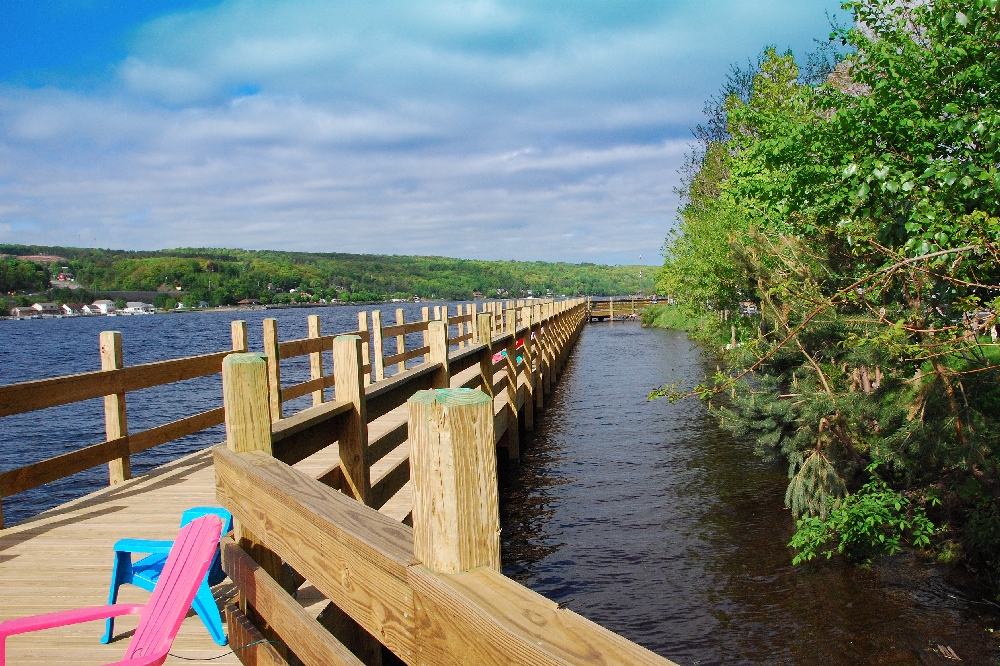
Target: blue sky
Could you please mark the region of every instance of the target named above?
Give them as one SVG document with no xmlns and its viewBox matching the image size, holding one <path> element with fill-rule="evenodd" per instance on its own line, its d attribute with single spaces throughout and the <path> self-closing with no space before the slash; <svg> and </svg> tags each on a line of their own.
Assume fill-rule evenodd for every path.
<svg viewBox="0 0 1000 666">
<path fill-rule="evenodd" d="M 678 172 L 706 98 L 716 92 L 730 64 L 754 58 L 766 43 L 793 49 L 800 58 L 830 31 L 826 12 L 842 15 L 838 3 L 825 0 L 685 1 L 370 0 L 241 0 L 184 2 L 163 0 L 0 0 L 0 242 L 148 249 L 189 246 L 440 255 L 474 258 L 620 263 L 660 263 L 659 249 L 676 216 Z"/>
</svg>

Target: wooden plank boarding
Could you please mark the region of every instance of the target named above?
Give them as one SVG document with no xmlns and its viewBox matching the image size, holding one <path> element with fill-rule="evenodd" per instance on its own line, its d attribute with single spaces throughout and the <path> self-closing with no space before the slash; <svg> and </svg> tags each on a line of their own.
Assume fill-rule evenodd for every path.
<svg viewBox="0 0 1000 666">
<path fill-rule="evenodd" d="M 310 379 L 314 381 L 322 378 L 324 374 L 322 351 L 310 352 Z M 308 320 L 308 337 L 313 339 L 322 337 L 320 319 L 319 315 L 309 315 Z M 324 390 L 321 386 L 318 390 L 313 391 L 312 400 L 314 406 L 324 403 Z"/>
</svg>

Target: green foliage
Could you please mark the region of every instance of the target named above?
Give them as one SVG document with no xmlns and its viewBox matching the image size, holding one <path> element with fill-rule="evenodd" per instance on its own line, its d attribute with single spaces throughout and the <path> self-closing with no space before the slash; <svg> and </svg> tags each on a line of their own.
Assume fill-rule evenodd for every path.
<svg viewBox="0 0 1000 666">
<path fill-rule="evenodd" d="M 211 249 L 183 249 L 154 252 L 132 252 L 76 248 L 0 245 L 0 252 L 19 254 L 54 254 L 66 258 L 79 283 L 92 291 L 123 290 L 155 290 L 162 286 L 181 287 L 185 293 L 214 305 L 233 304 L 244 298 L 271 298 L 294 288 L 319 298 L 338 298 L 352 302 L 380 301 L 394 296 L 468 300 L 477 292 L 487 297 L 524 297 L 530 289 L 533 295 L 626 295 L 639 291 L 639 266 L 606 266 L 591 264 L 466 260 L 437 257 L 390 256 Z M 12 261 L 36 270 L 36 263 Z M 0 281 L 4 275 L 4 261 L 0 261 Z M 7 291 L 24 290 L 20 283 Z"/>
<path fill-rule="evenodd" d="M 24 261 L 11 257 L 0 257 L 0 293 L 5 294 L 19 292 L 37 292 L 47 289 L 52 276 L 46 267 L 31 261 Z"/>
<path fill-rule="evenodd" d="M 699 322 L 686 314 L 680 307 L 666 305 L 656 305 L 646 308 L 641 315 L 641 321 L 643 326 L 684 331 L 695 329 Z"/>
<path fill-rule="evenodd" d="M 844 4 L 857 18 L 851 29 L 835 29 L 830 38 L 849 51 L 804 75 L 792 55 L 767 48 L 753 69 L 727 81 L 714 103 L 712 119 L 685 177 L 679 231 L 667 239 L 658 285 L 696 325 L 691 334 L 725 353 L 726 369 L 687 393 L 707 398 L 727 392 L 730 405 L 716 412 L 724 426 L 753 443 L 760 455 L 787 462 L 790 481 L 785 501 L 817 539 L 847 536 L 843 548 L 852 553 L 882 553 L 893 518 L 879 513 L 867 532 L 851 522 L 885 504 L 889 489 L 847 495 L 870 463 L 883 463 L 894 471 L 893 483 L 912 492 L 939 486 L 968 533 L 962 543 L 969 558 L 1000 573 L 1000 560 L 982 555 L 993 543 L 992 511 L 1000 513 L 1000 297 L 1000 4 L 994 0 L 938 0 L 928 3 L 861 0 Z M 969 484 L 981 490 L 980 505 L 956 497 Z M 730 317 L 749 301 L 760 315 Z M 675 399 L 682 394 L 674 386 L 655 392 Z M 872 539 L 870 552 L 860 543 Z"/>
<path fill-rule="evenodd" d="M 919 548 L 928 546 L 935 527 L 926 516 L 923 507 L 913 505 L 908 498 L 890 489 L 875 472 L 876 464 L 866 468 L 872 478 L 857 492 L 834 504 L 827 515 L 801 517 L 797 522 L 798 529 L 789 546 L 800 550 L 793 560 L 793 564 L 807 562 L 824 553 L 829 560 L 835 551 L 858 563 L 870 562 L 874 558 L 893 554 L 901 550 L 900 542 L 907 538 L 912 545 Z"/>
</svg>

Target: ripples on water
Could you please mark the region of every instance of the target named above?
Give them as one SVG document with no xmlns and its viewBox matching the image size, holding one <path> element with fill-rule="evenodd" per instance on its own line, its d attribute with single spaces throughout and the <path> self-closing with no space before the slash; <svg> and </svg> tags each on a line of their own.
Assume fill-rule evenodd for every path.
<svg viewBox="0 0 1000 666">
<path fill-rule="evenodd" d="M 647 402 L 646 395 L 653 386 L 683 378 L 686 386 L 698 384 L 714 367 L 683 334 L 625 324 L 587 324 L 542 417 L 537 419 L 533 445 L 522 446 L 522 464 L 502 490 L 503 572 L 559 603 L 681 664 L 786 664 L 827 666 L 865 664 L 997 664 L 999 638 L 986 630 L 1000 627 L 1000 618 L 989 605 L 962 601 L 970 595 L 953 572 L 903 553 L 865 570 L 835 561 L 793 568 L 787 546 L 795 527 L 782 502 L 787 479 L 781 467 L 759 461 L 748 447 L 733 440 L 697 400 Z M 932 649 L 939 644 L 950 646 L 964 661 L 948 660 Z"/>
</svg>

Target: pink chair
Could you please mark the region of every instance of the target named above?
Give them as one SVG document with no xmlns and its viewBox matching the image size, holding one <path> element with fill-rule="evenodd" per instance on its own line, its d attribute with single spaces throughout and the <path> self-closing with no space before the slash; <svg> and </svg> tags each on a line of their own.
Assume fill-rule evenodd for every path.
<svg viewBox="0 0 1000 666">
<path fill-rule="evenodd" d="M 216 554 L 222 529 L 221 519 L 213 515 L 207 515 L 190 523 L 181 530 L 170 551 L 158 582 L 147 604 L 118 604 L 63 611 L 0 622 L 0 666 L 4 666 L 6 641 L 8 636 L 129 614 L 139 614 L 139 623 L 122 660 L 113 664 L 120 666 L 157 666 L 164 663 L 171 645 Z"/>
</svg>

